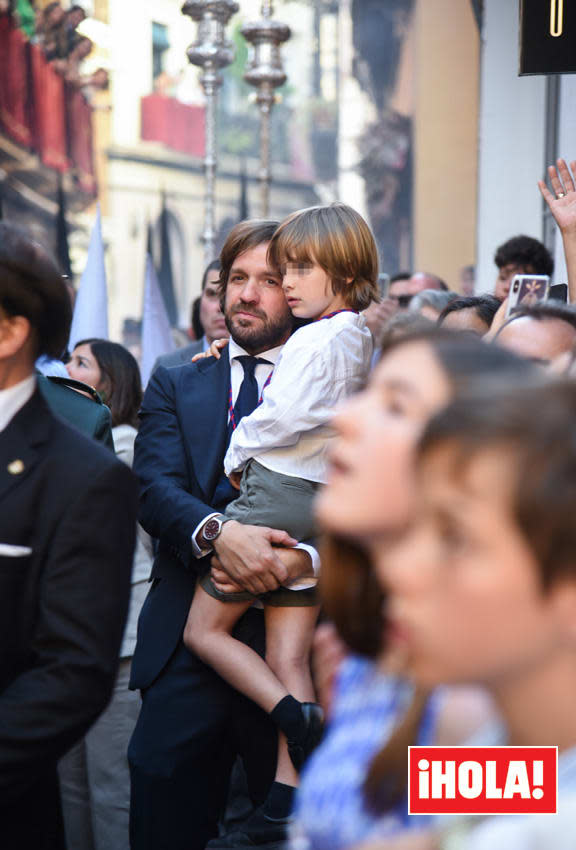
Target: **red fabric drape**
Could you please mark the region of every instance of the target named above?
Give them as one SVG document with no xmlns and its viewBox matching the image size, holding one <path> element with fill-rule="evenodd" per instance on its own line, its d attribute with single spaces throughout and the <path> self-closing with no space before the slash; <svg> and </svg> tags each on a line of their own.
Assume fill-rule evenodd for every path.
<svg viewBox="0 0 576 850">
<path fill-rule="evenodd" d="M 83 192 L 96 196 L 97 190 L 93 151 L 92 109 L 83 94 L 78 90 L 68 86 L 66 92 L 68 111 L 68 151 L 72 166 L 75 170 L 79 185 Z"/>
<path fill-rule="evenodd" d="M 69 162 L 67 154 L 65 86 L 63 78 L 47 63 L 41 49 L 31 44 L 35 135 L 36 147 L 43 163 L 47 166 L 62 172 L 69 170 Z"/>
<path fill-rule="evenodd" d="M 0 17 L 0 121 L 5 132 L 17 144 L 30 148 L 32 141 L 32 131 L 29 104 L 29 70 L 27 53 L 29 46 L 22 31 L 14 27 L 11 17 L 3 13 Z"/>
<path fill-rule="evenodd" d="M 141 99 L 141 138 L 145 141 L 154 141 L 161 142 L 171 149 L 196 157 L 203 157 L 205 146 L 205 111 L 203 107 L 184 104 L 175 99 L 158 94 L 152 94 Z"/>
</svg>

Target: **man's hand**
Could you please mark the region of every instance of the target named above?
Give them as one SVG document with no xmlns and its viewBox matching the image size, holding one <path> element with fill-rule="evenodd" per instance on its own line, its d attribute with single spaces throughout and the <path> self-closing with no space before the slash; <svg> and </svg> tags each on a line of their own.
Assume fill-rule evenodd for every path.
<svg viewBox="0 0 576 850">
<path fill-rule="evenodd" d="M 244 525 L 232 520 L 223 525 L 220 535 L 214 542 L 214 548 L 222 568 L 234 583 L 256 595 L 274 590 L 289 579 L 289 571 L 282 561 L 274 546 L 293 547 L 297 542 L 284 531 L 263 527 Z"/>
<path fill-rule="evenodd" d="M 314 572 L 312 564 L 312 560 L 308 552 L 303 549 L 289 548 L 277 548 L 276 553 L 282 562 L 287 571 L 287 578 L 283 583 L 284 586 L 289 586 L 297 580 L 300 579 L 314 578 Z"/>
<path fill-rule="evenodd" d="M 311 556 L 304 549 L 283 548 L 277 547 L 275 552 L 286 568 L 288 575 L 283 586 L 288 586 L 293 582 L 299 579 L 314 578 Z M 226 593 L 233 593 L 243 591 L 244 587 L 232 581 L 223 569 L 219 560 L 215 555 L 211 562 L 211 578 L 217 590 Z"/>
<path fill-rule="evenodd" d="M 215 555 L 211 560 L 211 578 L 214 585 L 217 590 L 223 593 L 236 593 L 244 591 L 244 587 L 233 582 L 228 576 L 226 572 L 222 569 L 221 564 L 218 558 Z"/>
</svg>

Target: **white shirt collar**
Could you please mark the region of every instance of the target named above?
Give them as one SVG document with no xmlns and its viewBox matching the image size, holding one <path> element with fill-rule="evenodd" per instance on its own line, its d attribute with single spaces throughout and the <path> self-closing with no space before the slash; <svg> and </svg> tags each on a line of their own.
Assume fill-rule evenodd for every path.
<svg viewBox="0 0 576 850">
<path fill-rule="evenodd" d="M 256 356 L 264 359 L 275 365 L 279 358 L 284 345 L 280 345 L 266 351 L 261 352 Z M 228 347 L 230 361 L 240 356 L 249 354 L 242 347 L 231 338 L 230 339 Z"/>
<path fill-rule="evenodd" d="M 2 432 L 22 407 L 26 404 L 33 394 L 36 386 L 36 378 L 33 373 L 32 375 L 15 385 L 7 389 L 0 390 L 0 432 Z"/>
</svg>

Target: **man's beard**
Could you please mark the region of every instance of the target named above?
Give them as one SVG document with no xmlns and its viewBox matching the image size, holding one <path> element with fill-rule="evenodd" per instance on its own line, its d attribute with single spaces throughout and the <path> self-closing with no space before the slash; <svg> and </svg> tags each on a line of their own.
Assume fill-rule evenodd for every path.
<svg viewBox="0 0 576 850">
<path fill-rule="evenodd" d="M 225 322 L 232 339 L 245 350 L 251 354 L 255 354 L 265 351 L 283 344 L 292 331 L 292 316 L 289 311 L 274 321 L 267 317 L 265 313 L 257 308 L 237 305 L 233 308 L 228 310 L 225 316 Z M 242 318 L 238 317 L 234 320 L 235 314 L 240 311 L 249 313 L 263 320 L 258 326 L 242 324 Z"/>
</svg>

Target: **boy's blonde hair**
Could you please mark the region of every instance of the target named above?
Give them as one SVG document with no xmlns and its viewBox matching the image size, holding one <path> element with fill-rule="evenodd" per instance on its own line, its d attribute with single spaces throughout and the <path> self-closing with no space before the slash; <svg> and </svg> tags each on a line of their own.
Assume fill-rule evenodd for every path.
<svg viewBox="0 0 576 850">
<path fill-rule="evenodd" d="M 273 266 L 280 267 L 288 262 L 305 263 L 317 263 L 330 277 L 334 293 L 343 295 L 346 304 L 354 310 L 364 310 L 371 302 L 380 300 L 378 285 L 378 256 L 375 241 L 370 228 L 363 218 L 352 208 L 342 203 L 337 202 L 329 205 L 311 207 L 295 212 L 282 222 L 274 234 L 268 249 L 268 260 Z"/>
</svg>

